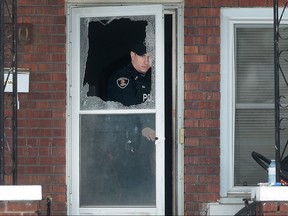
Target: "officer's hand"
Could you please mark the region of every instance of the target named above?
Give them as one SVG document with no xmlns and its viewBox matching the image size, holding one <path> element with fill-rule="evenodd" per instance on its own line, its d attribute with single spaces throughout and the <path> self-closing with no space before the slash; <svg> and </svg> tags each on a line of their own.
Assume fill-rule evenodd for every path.
<svg viewBox="0 0 288 216">
<path fill-rule="evenodd" d="M 147 138 L 147 139 L 151 141 L 155 141 L 155 136 L 156 138 L 155 132 L 154 130 L 148 127 L 147 127 L 143 129 L 142 130 L 142 135 Z"/>
</svg>

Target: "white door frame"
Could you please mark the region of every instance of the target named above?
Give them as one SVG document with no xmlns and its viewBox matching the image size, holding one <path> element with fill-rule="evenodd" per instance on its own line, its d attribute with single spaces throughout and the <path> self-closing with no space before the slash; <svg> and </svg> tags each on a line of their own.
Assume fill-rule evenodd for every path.
<svg viewBox="0 0 288 216">
<path fill-rule="evenodd" d="M 176 160 L 175 166 L 176 170 L 175 173 L 176 173 L 174 181 L 175 181 L 175 197 L 174 202 L 176 214 L 180 215 L 184 215 L 184 144 L 180 142 L 179 130 L 183 127 L 184 118 L 183 120 L 184 87 L 183 83 L 184 83 L 184 48 L 183 44 L 184 38 L 183 4 L 179 5 L 175 5 L 166 7 L 164 9 L 176 11 L 176 29 L 175 29 L 177 36 L 175 47 L 177 51 L 177 55 L 175 56 L 176 64 L 176 72 L 177 86 L 176 95 L 177 99 L 176 102 L 177 109 L 176 107 L 175 130 L 176 128 L 175 137 L 175 142 L 176 146 L 174 155 Z M 75 208 L 70 205 L 76 197 L 73 197 L 73 182 L 71 178 L 73 173 L 72 164 L 74 163 L 71 159 L 71 155 L 73 154 L 71 146 L 71 140 L 75 138 L 79 140 L 79 137 L 74 137 L 74 135 L 71 131 L 71 125 L 75 123 L 75 119 L 72 119 L 73 114 L 71 108 L 72 101 L 70 96 L 75 95 L 79 97 L 79 91 L 73 89 L 71 83 L 75 76 L 72 79 L 71 52 L 72 54 L 71 41 L 72 36 L 71 33 L 72 26 L 71 17 L 71 8 L 76 7 L 72 5 L 68 5 L 67 10 L 67 34 L 68 38 L 67 43 L 67 78 L 68 82 L 67 87 L 67 135 L 67 188 L 68 214 L 71 214 L 75 212 Z M 165 207 L 164 203 L 162 205 L 163 207 L 162 212 L 157 212 L 160 214 L 164 211 Z M 73 28 L 77 24 L 73 23 Z M 141 212 L 136 213 L 141 215 Z M 103 214 L 108 212 L 102 212 Z M 165 190 L 164 186 L 162 189 Z"/>
<path fill-rule="evenodd" d="M 165 156 L 165 139 L 163 123 L 165 118 L 164 109 L 164 39 L 163 7 L 160 5 L 147 5 L 143 6 L 102 7 L 77 7 L 71 8 L 71 27 L 69 24 L 69 43 L 70 53 L 74 54 L 67 61 L 71 63 L 69 84 L 71 93 L 69 99 L 71 103 L 71 118 L 69 118 L 71 130 L 69 146 L 71 150 L 71 158 L 69 162 L 70 166 L 68 171 L 70 176 L 69 183 L 71 182 L 71 189 L 69 195 L 69 208 L 72 214 L 80 215 L 84 214 L 107 215 L 109 214 L 116 215 L 122 214 L 127 215 L 137 214 L 142 215 L 160 215 L 165 213 Z M 79 155 L 80 151 L 79 144 L 80 136 L 79 131 L 80 127 L 79 118 L 81 114 L 99 114 L 120 113 L 118 112 L 127 113 L 135 112 L 152 113 L 156 114 L 156 136 L 159 138 L 155 141 L 156 153 L 156 207 L 150 207 L 101 207 L 97 206 L 93 207 L 81 207 L 79 198 L 80 196 L 80 157 Z M 96 109 L 88 110 L 82 110 L 80 104 L 81 94 L 80 96 L 81 86 L 84 71 L 82 65 L 85 60 L 81 58 L 83 42 L 81 39 L 81 19 L 84 18 L 88 20 L 98 17 L 111 17 L 112 20 L 115 17 L 135 17 L 137 16 L 153 16 L 155 20 L 155 28 L 153 33 L 155 38 L 155 59 L 154 63 L 155 67 L 155 108 L 144 110 L 133 110 L 129 109 L 121 110 L 102 110 Z"/>
</svg>

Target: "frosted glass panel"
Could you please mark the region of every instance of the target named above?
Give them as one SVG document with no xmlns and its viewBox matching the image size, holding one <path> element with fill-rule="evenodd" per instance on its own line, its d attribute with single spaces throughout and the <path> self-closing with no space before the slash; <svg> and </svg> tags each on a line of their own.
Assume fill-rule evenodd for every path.
<svg viewBox="0 0 288 216">
<path fill-rule="evenodd" d="M 81 129 L 80 140 L 80 204 L 82 207 L 91 206 L 156 206 L 155 183 L 155 143 L 142 136 L 142 129 L 146 127 L 155 128 L 155 114 L 126 114 L 116 115 L 81 115 L 80 122 Z"/>
</svg>

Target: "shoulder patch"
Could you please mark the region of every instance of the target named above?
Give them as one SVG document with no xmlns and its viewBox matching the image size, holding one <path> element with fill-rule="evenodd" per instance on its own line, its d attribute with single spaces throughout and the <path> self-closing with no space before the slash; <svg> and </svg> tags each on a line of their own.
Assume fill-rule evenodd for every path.
<svg viewBox="0 0 288 216">
<path fill-rule="evenodd" d="M 129 79 L 125 77 L 121 77 L 116 80 L 118 81 L 116 81 L 119 88 L 123 89 L 127 87 L 129 83 Z"/>
</svg>

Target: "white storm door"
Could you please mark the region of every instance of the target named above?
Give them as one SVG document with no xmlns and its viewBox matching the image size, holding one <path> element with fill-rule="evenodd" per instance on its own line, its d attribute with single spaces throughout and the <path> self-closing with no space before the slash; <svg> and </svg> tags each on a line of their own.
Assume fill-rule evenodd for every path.
<svg viewBox="0 0 288 216">
<path fill-rule="evenodd" d="M 68 211 L 69 215 L 85 215 L 89 214 L 98 215 L 165 215 L 165 172 L 164 155 L 165 149 L 164 116 L 164 40 L 163 9 L 161 5 L 146 5 L 140 6 L 86 7 L 69 6 L 68 11 L 68 71 L 69 97 L 68 104 L 69 108 L 68 119 L 68 198 L 69 204 Z M 129 46 L 139 39 L 144 40 L 151 59 L 151 90 L 149 99 L 141 104 L 127 107 L 117 102 L 107 101 L 107 86 L 106 82 L 110 73 L 127 63 L 127 55 L 129 51 Z M 152 142 L 142 137 L 141 129 L 147 124 L 156 131 L 156 140 Z"/>
</svg>

